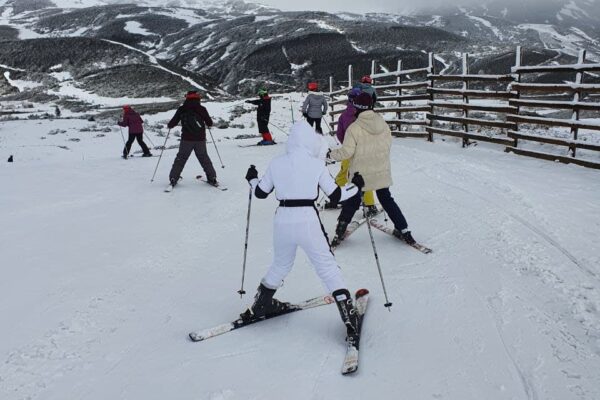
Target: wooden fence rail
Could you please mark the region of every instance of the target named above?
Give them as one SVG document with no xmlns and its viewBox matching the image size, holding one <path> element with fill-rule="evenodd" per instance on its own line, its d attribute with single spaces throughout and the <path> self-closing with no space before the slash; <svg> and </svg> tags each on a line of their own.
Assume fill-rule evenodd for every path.
<svg viewBox="0 0 600 400">
<path fill-rule="evenodd" d="M 474 74 L 469 71 L 469 55 L 463 54 L 461 74 L 447 75 L 436 73 L 433 53 L 429 53 L 428 66 L 402 70 L 402 62 L 398 61 L 396 70 L 376 74 L 375 61 L 371 67 L 371 77 L 378 96 L 374 111 L 382 114 L 396 137 L 425 138 L 434 142 L 434 134 L 461 138 L 463 147 L 470 145 L 471 141 L 485 141 L 506 146 L 504 151 L 522 155 L 600 169 L 600 154 L 592 152 L 591 159 L 577 158 L 577 149 L 600 152 L 600 140 L 595 142 L 580 138 L 580 131 L 600 132 L 600 120 L 581 120 L 581 112 L 600 114 L 600 96 L 600 84 L 584 82 L 585 73 L 600 72 L 600 63 L 586 63 L 584 50 L 580 51 L 576 64 L 522 66 L 522 49 L 517 47 L 515 62 L 510 74 Z M 348 67 L 348 81 L 340 89 L 334 90 L 334 80 L 330 77 L 330 128 L 335 129 L 337 116 L 343 112 L 347 102 L 346 95 L 353 85 L 353 67 Z M 550 74 L 554 73 L 572 73 L 576 77 L 573 82 L 541 83 L 530 83 L 537 74 Z M 567 148 L 568 154 L 554 154 L 522 148 L 521 141 L 550 144 Z M 529 126 L 539 126 L 570 129 L 571 139 L 533 133 Z M 537 114 L 538 110 L 563 110 L 572 114 L 570 118 L 555 118 Z M 420 126 L 425 130 L 413 130 Z M 461 87 L 451 87 L 457 84 Z"/>
</svg>

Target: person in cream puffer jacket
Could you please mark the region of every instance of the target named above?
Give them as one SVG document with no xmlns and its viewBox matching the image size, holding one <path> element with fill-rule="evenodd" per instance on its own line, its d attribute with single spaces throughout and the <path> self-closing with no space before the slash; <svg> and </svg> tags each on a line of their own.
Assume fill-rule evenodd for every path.
<svg viewBox="0 0 600 400">
<path fill-rule="evenodd" d="M 391 195 L 389 188 L 393 183 L 391 173 L 390 153 L 392 138 L 389 127 L 383 118 L 372 110 L 373 100 L 369 94 L 363 92 L 353 100 L 353 104 L 357 111 L 357 119 L 347 129 L 342 147 L 331 151 L 330 157 L 338 161 L 350 159 L 349 172 L 351 177 L 358 172 L 363 177 L 365 185 L 361 190 L 365 191 L 374 190 L 383 208 L 387 212 L 395 227 L 394 235 L 410 244 L 415 242 L 411 235 L 406 219 Z M 338 221 L 336 232 L 337 237 L 342 239 L 347 227 L 361 203 L 361 198 L 360 194 L 344 202 Z"/>
</svg>

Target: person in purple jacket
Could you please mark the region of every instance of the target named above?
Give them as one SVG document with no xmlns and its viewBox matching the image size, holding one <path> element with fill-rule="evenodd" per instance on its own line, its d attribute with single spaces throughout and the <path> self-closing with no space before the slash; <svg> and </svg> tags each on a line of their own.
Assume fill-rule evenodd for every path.
<svg viewBox="0 0 600 400">
<path fill-rule="evenodd" d="M 357 111 L 352 102 L 354 98 L 361 94 L 361 90 L 358 88 L 352 88 L 348 94 L 348 101 L 346 110 L 339 116 L 336 135 L 341 144 L 344 142 L 345 133 L 348 128 L 357 118 L 356 113 Z M 350 160 L 343 160 L 341 164 L 341 168 L 335 179 L 337 185 L 341 185 L 342 187 L 348 183 L 348 172 L 350 164 Z M 372 216 L 377 214 L 377 210 L 375 203 L 374 195 L 372 191 L 364 192 L 364 202 L 367 209 L 367 213 Z M 337 208 L 337 203 L 330 202 L 325 204 L 325 208 L 330 209 Z"/>
<path fill-rule="evenodd" d="M 135 139 L 143 150 L 143 157 L 148 157 L 152 156 L 148 147 L 143 140 L 143 121 L 140 115 L 128 105 L 123 105 L 123 116 L 122 120 L 118 122 L 119 126 L 128 128 L 128 139 L 123 150 L 123 158 L 127 159 L 129 152 Z"/>
</svg>

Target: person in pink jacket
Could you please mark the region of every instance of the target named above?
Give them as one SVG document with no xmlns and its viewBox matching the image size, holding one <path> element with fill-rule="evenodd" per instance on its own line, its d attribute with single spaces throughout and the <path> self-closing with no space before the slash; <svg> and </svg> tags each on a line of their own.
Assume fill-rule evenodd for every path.
<svg viewBox="0 0 600 400">
<path fill-rule="evenodd" d="M 143 140 L 143 121 L 140 115 L 128 105 L 124 105 L 123 108 L 123 115 L 122 120 L 118 122 L 119 126 L 128 128 L 129 136 L 123 151 L 123 158 L 127 158 L 134 140 L 137 140 L 143 151 L 143 157 L 148 157 L 152 156 L 148 147 Z"/>
</svg>

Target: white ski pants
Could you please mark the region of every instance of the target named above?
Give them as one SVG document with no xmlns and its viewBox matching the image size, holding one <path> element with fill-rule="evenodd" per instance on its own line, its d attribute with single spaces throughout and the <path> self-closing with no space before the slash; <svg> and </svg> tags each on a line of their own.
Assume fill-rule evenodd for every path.
<svg viewBox="0 0 600 400">
<path fill-rule="evenodd" d="M 271 266 L 262 280 L 263 285 L 271 289 L 278 289 L 292 268 L 295 260 L 297 247 L 302 248 L 313 265 L 318 276 L 329 293 L 339 289 L 346 288 L 340 269 L 331 250 L 316 209 L 309 207 L 278 207 L 274 220 L 273 240 L 274 246 L 274 254 Z"/>
</svg>

